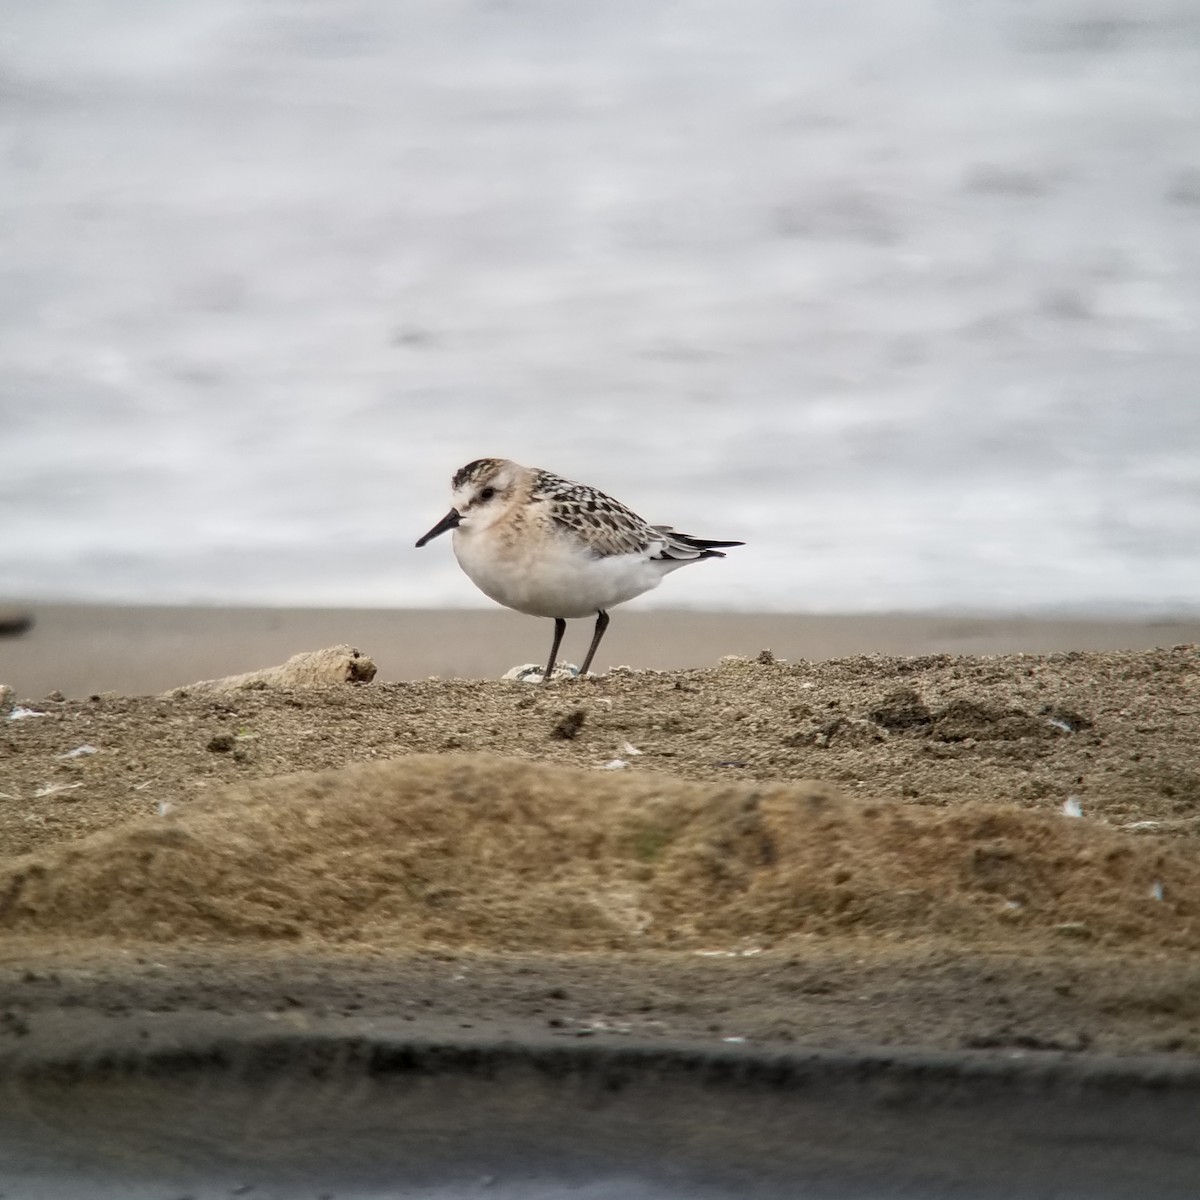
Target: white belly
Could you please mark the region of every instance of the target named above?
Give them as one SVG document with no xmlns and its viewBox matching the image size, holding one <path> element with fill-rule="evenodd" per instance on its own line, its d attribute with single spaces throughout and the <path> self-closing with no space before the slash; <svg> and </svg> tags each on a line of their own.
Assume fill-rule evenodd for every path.
<svg viewBox="0 0 1200 1200">
<path fill-rule="evenodd" d="M 453 541 L 455 554 L 462 569 L 481 591 L 497 602 L 522 613 L 549 618 L 582 618 L 621 604 L 657 586 L 666 572 L 682 564 L 652 559 L 639 555 L 620 555 L 594 559 L 578 552 L 565 539 L 538 543 L 536 555 L 532 546 L 503 548 L 498 554 L 495 542 L 484 535 L 472 535 L 468 530 L 456 530 Z"/>
</svg>

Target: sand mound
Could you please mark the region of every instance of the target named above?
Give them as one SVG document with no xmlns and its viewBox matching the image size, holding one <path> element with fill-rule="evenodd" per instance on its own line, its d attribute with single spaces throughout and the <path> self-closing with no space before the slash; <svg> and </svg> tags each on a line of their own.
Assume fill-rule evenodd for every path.
<svg viewBox="0 0 1200 1200">
<path fill-rule="evenodd" d="M 1200 948 L 1200 858 L 1184 843 L 1121 834 L 1080 819 L 970 805 L 947 811 L 848 799 L 819 784 L 713 786 L 647 773 L 591 772 L 484 756 L 416 756 L 336 770 L 281 777 L 236 787 L 171 817 L 136 822 L 0 866 L 0 927 L 14 932 L 161 940 L 302 938 L 399 948 L 426 945 L 561 950 L 775 944 L 794 935 L 851 933 L 904 939 L 933 933 L 967 941 L 1056 937 L 1151 948 Z"/>
</svg>

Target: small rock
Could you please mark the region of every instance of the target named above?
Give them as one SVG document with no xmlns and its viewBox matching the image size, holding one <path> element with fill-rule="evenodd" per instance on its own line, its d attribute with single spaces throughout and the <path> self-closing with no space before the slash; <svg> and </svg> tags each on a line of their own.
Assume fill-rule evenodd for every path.
<svg viewBox="0 0 1200 1200">
<path fill-rule="evenodd" d="M 34 625 L 34 619 L 31 613 L 6 609 L 0 611 L 0 636 L 18 636 L 28 631 Z"/>
<path fill-rule="evenodd" d="M 163 693 L 163 698 L 172 699 L 184 697 L 192 693 L 224 693 L 281 688 L 311 688 L 342 684 L 369 684 L 377 672 L 374 662 L 354 647 L 344 644 L 317 651 L 296 654 L 280 666 L 214 680 L 200 681 Z"/>
<path fill-rule="evenodd" d="M 933 723 L 933 717 L 929 709 L 919 694 L 913 688 L 900 688 L 887 694 L 869 714 L 873 722 L 890 730 L 925 729 Z"/>
<path fill-rule="evenodd" d="M 586 719 L 586 711 L 582 709 L 575 709 L 561 717 L 552 728 L 551 737 L 563 740 L 573 740 L 584 726 Z"/>
<path fill-rule="evenodd" d="M 236 742 L 234 735 L 226 733 L 214 735 L 207 744 L 206 749 L 211 752 L 220 753 L 225 753 L 233 750 Z"/>
</svg>

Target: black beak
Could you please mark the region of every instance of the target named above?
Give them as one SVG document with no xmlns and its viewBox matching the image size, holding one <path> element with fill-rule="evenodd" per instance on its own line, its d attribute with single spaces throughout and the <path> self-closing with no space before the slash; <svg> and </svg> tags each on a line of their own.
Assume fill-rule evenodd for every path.
<svg viewBox="0 0 1200 1200">
<path fill-rule="evenodd" d="M 428 542 L 445 532 L 458 526 L 462 518 L 458 511 L 452 508 L 446 516 L 415 543 L 417 548 L 423 547 Z"/>
</svg>

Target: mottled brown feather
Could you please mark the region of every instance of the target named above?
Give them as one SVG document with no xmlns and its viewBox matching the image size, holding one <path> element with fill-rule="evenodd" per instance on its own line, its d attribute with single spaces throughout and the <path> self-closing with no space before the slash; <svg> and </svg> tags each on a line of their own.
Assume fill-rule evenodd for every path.
<svg viewBox="0 0 1200 1200">
<path fill-rule="evenodd" d="M 595 488 L 564 479 L 550 472 L 534 469 L 530 502 L 544 505 L 552 522 L 562 530 L 579 538 L 597 558 L 628 554 L 646 554 L 650 556 L 686 560 L 720 555 L 718 551 L 694 544 L 692 539 L 666 526 L 653 526 L 620 502 Z"/>
</svg>

